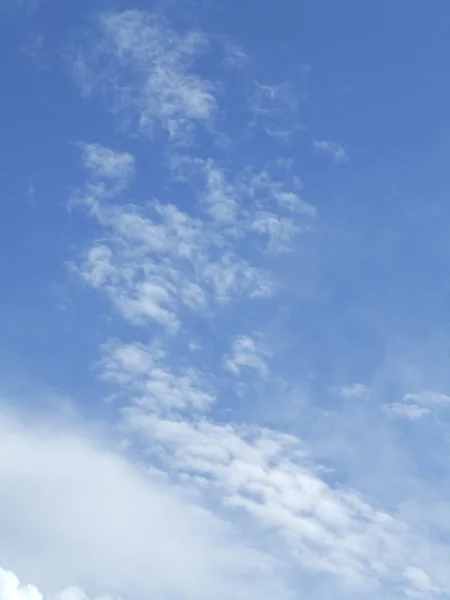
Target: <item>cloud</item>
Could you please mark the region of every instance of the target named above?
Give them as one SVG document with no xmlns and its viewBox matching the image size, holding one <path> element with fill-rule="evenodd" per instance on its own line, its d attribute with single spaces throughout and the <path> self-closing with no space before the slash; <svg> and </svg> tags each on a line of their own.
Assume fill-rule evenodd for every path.
<svg viewBox="0 0 450 600">
<path fill-rule="evenodd" d="M 20 586 L 20 583 L 18 579 L 13 573 L 0 568 L 0 598 L 3 600 L 43 600 L 43 597 L 35 587 L 30 585 Z"/>
<path fill-rule="evenodd" d="M 94 287 L 105 291 L 123 317 L 133 323 L 140 325 L 154 321 L 173 333 L 179 328 L 180 311 L 186 309 L 196 312 L 218 303 L 236 302 L 245 297 L 263 297 L 271 294 L 271 280 L 264 270 L 235 254 L 227 242 L 208 230 L 202 222 L 189 216 L 172 205 L 155 204 L 145 211 L 133 205 L 124 207 L 102 203 L 100 199 L 96 199 L 95 215 L 110 233 L 90 249 L 79 267 L 80 276 Z"/>
<path fill-rule="evenodd" d="M 91 176 L 85 187 L 74 194 L 72 203 L 86 207 L 108 233 L 92 246 L 77 268 L 85 281 L 97 289 L 105 291 L 123 317 L 136 325 L 154 322 L 175 333 L 180 327 L 181 310 L 204 311 L 215 304 L 236 302 L 242 299 L 271 296 L 273 286 L 272 278 L 258 263 L 263 262 L 251 252 L 239 253 L 237 244 L 241 238 L 250 243 L 266 238 L 268 251 L 277 253 L 291 249 L 297 236 L 309 227 L 300 223 L 313 217 L 316 210 L 301 198 L 298 192 L 299 182 L 292 177 L 292 189 L 276 178 L 269 168 L 258 173 L 246 168 L 232 181 L 227 181 L 225 171 L 209 160 L 190 159 L 178 160 L 176 170 L 178 181 L 187 184 L 189 173 L 200 175 L 198 194 L 207 216 L 213 221 L 188 214 L 172 204 L 154 201 L 145 207 L 111 201 L 116 197 L 120 201 L 135 167 L 135 160 L 129 153 L 114 151 L 96 144 L 83 145 L 84 162 Z"/>
<path fill-rule="evenodd" d="M 269 371 L 266 360 L 267 352 L 262 348 L 258 347 L 258 345 L 250 336 L 239 336 L 233 343 L 232 354 L 225 360 L 225 367 L 232 373 L 236 375 L 240 374 L 241 370 L 246 369 L 253 369 L 261 376 L 267 375 Z"/>
<path fill-rule="evenodd" d="M 248 515 L 269 538 L 265 543 L 269 549 L 275 538 L 284 543 L 284 551 L 280 547 L 277 554 L 304 571 L 335 577 L 334 590 L 342 586 L 373 591 L 409 567 L 419 542 L 405 524 L 387 513 L 374 508 L 353 490 L 329 485 L 320 477 L 320 469 L 312 462 L 300 441 L 294 437 L 263 428 L 215 424 L 204 419 L 193 422 L 177 419 L 164 419 L 140 409 L 130 408 L 125 412 L 129 427 L 140 435 L 151 456 L 155 451 L 170 473 L 175 473 L 187 488 L 191 486 L 209 495 L 213 492 L 218 501 L 229 510 Z M 405 574 L 402 584 L 408 588 L 410 580 Z"/>
<path fill-rule="evenodd" d="M 133 175 L 135 164 L 135 159 L 129 152 L 118 152 L 94 142 L 93 144 L 82 144 L 83 157 L 85 168 L 91 171 L 94 177 L 99 178 L 104 178 L 108 180 L 117 180 L 125 182 Z"/>
<path fill-rule="evenodd" d="M 388 403 L 383 406 L 384 410 L 389 414 L 395 417 L 402 418 L 413 421 L 419 420 L 426 416 L 430 416 L 433 412 L 428 408 L 422 407 L 416 404 L 396 403 Z"/>
<path fill-rule="evenodd" d="M 192 65 L 208 45 L 208 38 L 198 30 L 183 34 L 174 31 L 160 18 L 151 13 L 135 10 L 101 15 L 99 23 L 100 40 L 93 48 L 89 48 L 79 55 L 74 66 L 75 77 L 86 94 L 100 92 L 110 98 L 114 110 L 127 115 L 143 133 L 154 134 L 159 127 L 175 142 L 185 143 L 191 136 L 197 126 L 210 127 L 214 119 L 217 107 L 214 84 L 192 71 Z"/>
<path fill-rule="evenodd" d="M 450 396 L 430 390 L 426 390 L 416 393 L 411 393 L 405 394 L 404 399 L 405 402 L 416 402 L 422 406 L 435 407 L 443 407 L 450 406 Z"/>
<path fill-rule="evenodd" d="M 249 99 L 250 109 L 253 117 L 249 129 L 262 131 L 271 138 L 283 141 L 289 141 L 293 133 L 302 128 L 299 124 L 299 107 L 303 98 L 291 81 L 286 81 L 279 83 L 269 84 L 255 81 L 253 87 L 254 90 Z"/>
<path fill-rule="evenodd" d="M 266 553 L 253 548 L 227 523 L 204 508 L 178 486 L 170 483 L 161 472 L 135 464 L 101 441 L 101 431 L 91 432 L 51 423 L 31 425 L 1 411 L 0 416 L 0 479 L 3 491 L 0 497 L 0 562 L 26 581 L 33 581 L 45 598 L 52 598 L 61 590 L 73 585 L 95 596 L 105 593 L 138 600 L 151 597 L 196 599 L 225 598 L 251 599 L 256 592 L 260 598 L 289 597 L 274 569 L 275 563 Z M 20 588 L 13 575 L 0 571 L 1 600 L 42 600 L 36 588 Z M 66 591 L 58 600 L 85 598 Z"/>
<path fill-rule="evenodd" d="M 17 576 L 13 573 L 0 568 L 0 599 L 3 600 L 89 600 L 89 598 L 83 590 L 75 587 L 68 588 L 64 591 L 46 598 L 43 596 L 35 586 L 29 584 L 21 586 L 20 582 Z M 112 600 L 109 596 L 101 596 L 95 600 Z"/>
<path fill-rule="evenodd" d="M 121 425 L 131 452 L 143 457 L 152 474 L 157 464 L 171 493 L 181 487 L 196 507 L 214 506 L 215 516 L 207 512 L 213 528 L 238 523 L 243 540 L 232 541 L 234 558 L 247 565 L 249 548 L 265 567 L 246 576 L 247 585 L 229 596 L 269 597 L 269 587 L 282 589 L 274 597 L 285 597 L 287 588 L 300 577 L 325 582 L 338 595 L 377 593 L 393 585 L 409 593 L 414 587 L 409 571 L 423 542 L 394 511 L 385 510 L 350 486 L 339 485 L 332 469 L 313 458 L 301 438 L 253 423 L 237 423 L 222 417 L 237 398 L 225 398 L 223 379 L 244 385 L 250 378 L 270 380 L 269 355 L 259 339 L 238 331 L 219 331 L 220 342 L 228 344 L 205 362 L 222 364 L 226 369 L 204 371 L 188 351 L 198 330 L 191 325 L 193 319 L 217 330 L 223 314 L 234 316 L 225 323 L 243 323 L 251 313 L 224 312 L 258 299 L 274 297 L 278 287 L 267 267 L 274 255 L 291 250 L 316 217 L 316 209 L 303 199 L 302 184 L 290 159 L 277 156 L 263 162 L 221 155 L 214 147 L 219 109 L 219 86 L 193 71 L 195 61 L 208 45 L 208 37 L 198 32 L 176 34 L 160 19 L 135 11 L 106 16 L 101 21 L 102 34 L 95 60 L 108 58 L 110 71 L 93 88 L 104 91 L 122 119 L 131 118 L 133 131 L 152 134 L 164 130 L 169 141 L 166 146 L 168 189 L 184 190 L 183 201 L 171 196 L 140 204 L 138 199 L 130 202 L 127 187 L 111 191 L 108 174 L 94 169 L 76 197 L 102 228 L 102 233 L 76 267 L 85 281 L 108 296 L 123 319 L 138 327 L 137 340 L 151 328 L 152 343 L 116 340 L 104 346 L 99 369 L 119 399 Z M 271 85 L 257 83 L 251 102 L 253 132 L 284 138 L 297 125 L 300 96 L 290 83 Z M 330 153 L 336 163 L 348 156 L 339 144 L 316 141 L 316 150 Z M 366 396 L 369 391 L 359 383 L 340 391 L 343 397 Z M 218 578 L 206 563 L 208 574 L 202 597 L 212 594 L 207 582 Z M 183 569 L 202 582 L 203 572 L 187 564 Z M 228 576 L 221 577 L 220 593 L 230 586 Z M 273 578 L 269 566 L 278 565 L 279 579 Z M 423 559 L 419 567 L 428 573 L 429 559 Z M 111 75 L 117 69 L 121 76 L 119 86 Z M 267 589 L 258 587 L 261 580 L 271 583 Z M 207 142 L 199 145 L 201 127 Z M 170 522 L 158 514 L 159 523 Z M 429 580 L 437 586 L 432 570 Z M 93 72 L 101 73 L 94 61 Z"/>
<path fill-rule="evenodd" d="M 18 483 L 12 474 L 11 495 L 0 501 L 0 513 L 13 524 L 9 540 L 25 536 L 27 552 L 0 549 L 0 560 L 46 591 L 75 583 L 94 593 L 120 594 L 125 598 L 284 598 L 295 597 L 302 585 L 325 589 L 335 597 L 416 593 L 417 589 L 450 589 L 450 585 L 434 563 L 447 564 L 448 552 L 437 549 L 431 534 L 415 531 L 391 503 L 384 509 L 373 497 L 339 481 L 339 473 L 311 454 L 312 450 L 300 437 L 252 422 L 252 392 L 238 398 L 235 390 L 251 381 L 262 382 L 257 401 L 262 403 L 273 376 L 269 339 L 244 332 L 261 330 L 246 321 L 266 324 L 279 308 L 277 273 L 270 266 L 278 265 L 317 218 L 315 207 L 303 199 L 303 188 L 293 159 L 280 156 L 271 145 L 241 148 L 227 134 L 226 85 L 207 77 L 208 61 L 200 62 L 212 40 L 201 31 L 177 32 L 161 18 L 138 10 L 101 15 L 91 47 L 85 47 L 75 64 L 78 81 L 86 94 L 98 94 L 132 135 L 134 154 L 95 143 L 81 144 L 87 177 L 72 201 L 90 214 L 102 231 L 72 266 L 85 283 L 108 298 L 117 315 L 132 327 L 110 327 L 119 337 L 103 345 L 96 368 L 116 399 L 114 426 L 122 433 L 127 456 L 70 429 L 50 434 L 12 422 L 18 440 L 11 454 L 20 458 Z M 250 133 L 288 141 L 298 126 L 302 93 L 294 83 L 252 83 Z M 147 157 L 149 136 L 161 156 L 159 185 L 146 178 L 139 151 Z M 339 162 L 348 158 L 344 147 L 329 141 L 314 141 L 314 147 Z M 338 391 L 343 398 L 369 398 L 370 389 L 358 383 Z M 241 51 L 228 47 L 229 66 L 244 69 Z M 405 397 L 411 419 L 431 410 Z M 36 500 L 32 515 L 17 500 L 21 493 Z M 276 411 L 288 385 L 280 385 L 271 399 Z M 385 407 L 398 416 L 405 408 L 393 404 Z M 228 139 L 226 152 L 217 142 L 221 135 Z M 130 189 L 135 172 L 142 187 Z M 49 574 L 49 564 L 57 571 L 56 583 Z M 237 412 L 244 422 L 233 421 Z"/>
<path fill-rule="evenodd" d="M 250 57 L 240 45 L 229 39 L 223 39 L 224 56 L 223 61 L 224 66 L 231 69 L 241 69 L 249 64 L 251 61 Z"/>
<path fill-rule="evenodd" d="M 444 394 L 429 390 L 425 390 L 417 393 L 408 393 L 404 395 L 403 402 L 389 404 L 385 404 L 384 407 L 387 412 L 397 417 L 415 421 L 427 416 L 436 415 L 439 411 L 444 409 L 450 405 L 450 397 Z"/>
<path fill-rule="evenodd" d="M 268 164 L 260 171 L 246 167 L 234 174 L 217 165 L 211 158 L 206 160 L 186 155 L 182 156 L 177 155 L 172 157 L 172 173 L 178 181 L 193 187 L 201 202 L 206 213 L 220 229 L 221 234 L 233 240 L 245 237 L 256 236 L 258 243 L 265 242 L 267 250 L 273 254 L 292 250 L 298 237 L 303 233 L 311 230 L 310 223 L 316 215 L 316 209 L 300 197 L 301 182 L 290 173 L 291 162 L 278 161 L 274 164 Z"/>
<path fill-rule="evenodd" d="M 327 140 L 314 140 L 313 145 L 314 149 L 320 152 L 325 153 L 330 155 L 335 163 L 339 163 L 344 162 L 348 160 L 348 156 L 346 150 L 341 144 Z"/>
<path fill-rule="evenodd" d="M 370 389 L 366 386 L 360 383 L 356 383 L 352 385 L 340 388 L 339 391 L 339 396 L 346 399 L 356 398 L 363 399 L 367 399 L 370 395 Z"/>
<path fill-rule="evenodd" d="M 167 353 L 156 348 L 149 348 L 137 343 L 128 344 L 110 343 L 104 347 L 104 358 L 99 366 L 104 380 L 122 385 L 129 402 L 130 394 L 134 394 L 140 406 L 158 412 L 207 410 L 215 401 L 215 396 L 206 378 L 199 370 L 192 367 L 180 369 L 178 373 L 173 373 L 173 367 L 169 366 Z"/>
<path fill-rule="evenodd" d="M 405 571 L 405 576 L 411 583 L 414 589 L 410 592 L 412 596 L 423 595 L 426 597 L 429 597 L 429 595 L 440 591 L 433 586 L 429 577 L 427 573 L 423 569 L 415 567 L 408 567 Z"/>
</svg>

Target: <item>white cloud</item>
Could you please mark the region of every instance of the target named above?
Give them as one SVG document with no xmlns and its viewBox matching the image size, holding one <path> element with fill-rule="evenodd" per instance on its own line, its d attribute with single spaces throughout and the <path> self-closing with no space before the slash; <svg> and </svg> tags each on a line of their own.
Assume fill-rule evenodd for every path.
<svg viewBox="0 0 450 600">
<path fill-rule="evenodd" d="M 75 202 L 87 206 L 92 214 L 109 233 L 91 247 L 78 269 L 85 281 L 108 295 L 122 316 L 134 324 L 143 325 L 155 322 L 174 333 L 178 328 L 180 323 L 180 311 L 184 308 L 200 313 L 214 304 L 235 302 L 245 298 L 269 296 L 272 291 L 272 281 L 263 269 L 252 264 L 250 260 L 239 256 L 234 250 L 233 236 L 229 238 L 226 232 L 210 227 L 207 222 L 191 216 L 173 205 L 154 202 L 145 209 L 132 205 L 121 205 L 112 201 L 111 193 L 106 192 L 100 181 L 95 185 L 89 182 L 84 190 L 77 192 Z M 247 227 L 235 219 L 232 226 L 245 232 Z M 281 238 L 285 243 L 286 234 Z"/>
<path fill-rule="evenodd" d="M 352 385 L 340 388 L 339 390 L 339 394 L 342 398 L 349 399 L 354 398 L 367 399 L 370 395 L 370 389 L 366 386 L 360 383 L 356 383 Z"/>
<path fill-rule="evenodd" d="M 426 598 L 431 594 L 439 591 L 435 586 L 433 586 L 430 578 L 426 572 L 423 569 L 411 566 L 406 569 L 405 570 L 404 574 L 407 579 L 412 584 L 413 588 L 411 595 L 417 595 L 417 591 L 420 595 L 424 594 Z"/>
<path fill-rule="evenodd" d="M 126 410 L 127 422 L 133 431 L 140 433 L 147 446 L 148 452 L 164 460 L 167 470 L 176 474 L 186 487 L 202 490 L 209 495 L 215 490 L 215 496 L 226 509 L 250 516 L 261 530 L 284 542 L 290 563 L 313 573 L 333 576 L 338 584 L 374 591 L 379 586 L 395 577 L 410 566 L 410 562 L 417 554 L 420 543 L 404 524 L 385 512 L 375 509 L 354 490 L 330 486 L 318 476 L 320 472 L 310 461 L 298 439 L 267 429 L 221 425 L 205 420 L 192 422 L 176 419 L 163 419 L 140 409 Z M 411 583 L 406 574 L 403 583 L 406 587 Z"/>
<path fill-rule="evenodd" d="M 101 364 L 101 371 L 104 378 L 109 381 L 119 384 L 125 388 L 128 402 L 130 401 L 130 395 L 134 395 L 138 404 L 147 409 L 159 412 L 182 411 L 187 409 L 192 411 L 205 410 L 215 401 L 215 396 L 207 382 L 205 377 L 199 370 L 192 367 L 181 369 L 179 373 L 174 373 L 167 363 L 168 359 L 165 352 L 157 348 L 146 347 L 140 344 L 122 344 L 112 343 L 105 346 L 104 351 L 105 356 Z"/>
<path fill-rule="evenodd" d="M 209 41 L 202 33 L 175 34 L 163 21 L 145 13 L 135 11 L 109 15 L 101 19 L 102 36 L 90 75 L 99 74 L 98 82 L 91 80 L 86 63 L 80 62 L 84 82 L 107 94 L 122 119 L 129 118 L 139 132 L 167 132 L 170 143 L 165 146 L 170 172 L 178 185 L 189 186 L 183 209 L 167 201 L 152 201 L 141 207 L 127 202 L 124 194 L 113 198 L 108 186 L 110 170 L 101 171 L 107 161 L 94 161 L 93 176 L 79 196 L 103 228 L 102 236 L 93 245 L 78 269 L 87 282 L 107 295 L 121 315 L 131 323 L 145 327 L 139 334 L 148 337 L 147 327 L 157 322 L 163 327 L 161 337 L 151 345 L 118 341 L 106 346 L 101 373 L 116 389 L 130 446 L 150 467 L 150 476 L 139 499 L 119 497 L 118 515 L 124 506 L 139 504 L 124 534 L 123 567 L 109 559 L 104 569 L 114 573 L 112 591 L 130 591 L 129 570 L 143 578 L 131 581 L 141 595 L 161 590 L 160 597 L 286 597 L 283 583 L 301 575 L 334 581 L 331 587 L 373 594 L 394 582 L 409 593 L 417 584 L 410 578 L 413 559 L 428 573 L 427 559 L 415 560 L 421 541 L 400 518 L 383 510 L 352 488 L 337 485 L 334 472 L 313 461 L 298 438 L 260 427 L 218 422 L 229 406 L 222 406 L 220 374 L 206 373 L 170 351 L 193 331 L 189 311 L 215 325 L 225 305 L 273 294 L 275 286 L 264 266 L 270 262 L 264 250 L 278 253 L 292 248 L 317 211 L 302 198 L 302 185 L 289 159 L 280 159 L 250 167 L 235 156 L 218 159 L 215 151 L 186 142 L 200 140 L 194 136 L 200 125 L 214 139 L 220 86 L 193 72 L 193 65 Z M 270 86 L 258 84 L 252 101 L 253 127 L 270 135 L 287 139 L 298 126 L 298 111 L 301 95 L 288 84 Z M 236 338 L 223 363 L 239 384 L 248 377 L 260 378 L 268 376 L 267 352 L 248 336 Z M 336 162 L 348 158 L 343 147 L 330 141 L 315 141 L 316 150 L 329 153 Z M 369 390 L 359 384 L 340 390 L 343 397 L 366 396 Z M 247 541 L 228 537 L 235 519 Z M 154 526 L 159 546 L 147 540 Z M 166 526 L 169 530 L 161 551 L 159 540 Z M 181 582 L 163 574 L 182 572 Z M 166 470 L 155 479 L 154 464 Z M 101 470 L 97 481 L 110 490 L 113 486 L 102 481 Z M 180 517 L 177 510 L 185 503 L 187 512 Z M 124 488 L 135 490 L 127 476 Z M 275 578 L 270 567 L 276 564 L 279 571 Z M 184 144 L 182 155 L 179 145 L 176 154 L 173 143 Z M 214 505 L 216 516 L 203 509 Z M 166 332 L 180 336 L 163 340 Z M 206 562 L 196 560 L 207 553 Z"/>
<path fill-rule="evenodd" d="M 31 585 L 21 586 L 19 580 L 13 573 L 0 568 L 0 600 L 43 600 L 43 597 L 37 589 Z"/>
<path fill-rule="evenodd" d="M 252 224 L 252 228 L 259 233 L 267 236 L 268 242 L 267 247 L 268 251 L 277 253 L 289 251 L 293 248 L 294 241 L 300 230 L 295 224 L 292 218 L 280 217 L 272 213 L 262 211 L 255 214 Z"/>
<path fill-rule="evenodd" d="M 387 413 L 399 418 L 403 418 L 408 420 L 415 421 L 422 419 L 424 417 L 429 416 L 433 413 L 429 408 L 423 407 L 416 404 L 396 403 L 389 403 L 382 406 Z"/>
<path fill-rule="evenodd" d="M 36 587 L 30 584 L 25 585 L 21 585 L 17 576 L 10 571 L 0 568 L 0 600 L 90 600 L 85 592 L 79 588 L 73 587 L 67 589 L 50 597 L 45 598 Z M 101 596 L 95 600 L 112 600 L 109 596 Z"/>
<path fill-rule="evenodd" d="M 318 151 L 331 155 L 332 158 L 335 163 L 340 163 L 348 160 L 348 156 L 346 151 L 344 147 L 339 143 L 327 140 L 314 140 L 313 145 L 314 149 Z"/>
<path fill-rule="evenodd" d="M 145 11 L 130 10 L 123 12 L 103 15 L 99 21 L 101 40 L 84 55 L 80 55 L 75 64 L 75 75 L 86 94 L 97 90 L 110 96 L 115 110 L 128 114 L 142 131 L 152 133 L 157 126 L 162 127 L 173 141 L 183 142 L 187 141 L 197 125 L 211 126 L 217 107 L 214 84 L 193 72 L 192 65 L 208 44 L 207 36 L 198 31 L 181 34 L 175 32 L 161 19 Z M 132 84 L 124 76 L 124 69 L 132 80 Z"/>
<path fill-rule="evenodd" d="M 257 342 L 249 336 L 239 336 L 233 343 L 232 354 L 225 360 L 225 365 L 228 370 L 237 375 L 244 369 L 252 369 L 257 372 L 260 376 L 264 376 L 268 374 L 269 370 L 266 360 L 268 353 L 266 350 L 258 346 Z"/>
<path fill-rule="evenodd" d="M 125 182 L 133 175 L 135 164 L 135 159 L 129 152 L 118 152 L 103 146 L 97 143 L 91 144 L 82 144 L 82 148 L 85 167 L 90 170 L 95 177 L 104 178 L 108 180 L 116 180 Z"/>
<path fill-rule="evenodd" d="M 207 215 L 219 229 L 220 233 L 228 239 L 233 240 L 254 235 L 258 241 L 264 240 L 268 251 L 276 253 L 292 250 L 296 240 L 300 234 L 311 229 L 309 223 L 316 214 L 315 208 L 303 200 L 300 196 L 301 182 L 290 174 L 291 164 L 279 160 L 276 164 L 268 165 L 260 172 L 248 167 L 235 174 L 220 167 L 211 159 L 206 160 L 180 155 L 171 158 L 172 173 L 178 180 L 188 185 L 193 186 L 201 201 Z"/>
<path fill-rule="evenodd" d="M 396 417 L 403 418 L 415 421 L 428 416 L 435 415 L 438 411 L 450 406 L 450 396 L 430 390 L 424 390 L 417 393 L 408 393 L 403 396 L 403 402 L 392 403 L 384 405 L 385 410 Z"/>
<path fill-rule="evenodd" d="M 425 407 L 436 408 L 441 407 L 450 406 L 450 396 L 430 390 L 425 390 L 418 393 L 411 393 L 405 394 L 404 399 L 405 402 L 414 402 L 420 405 Z"/>
<path fill-rule="evenodd" d="M 0 562 L 25 581 L 32 581 L 46 598 L 53 598 L 59 591 L 75 584 L 93 597 L 105 593 L 135 600 L 148 598 L 223 599 L 233 598 L 249 600 L 257 593 L 260 598 L 288 597 L 281 580 L 273 569 L 276 563 L 266 553 L 254 549 L 234 532 L 231 526 L 193 501 L 188 492 L 170 484 L 162 473 L 134 465 L 121 455 L 102 444 L 100 432 L 95 430 L 95 439 L 89 434 L 69 430 L 58 422 L 57 426 L 25 423 L 0 413 L 0 479 L 2 490 L 0 497 Z M 42 600 L 35 588 L 23 588 L 18 592 L 17 581 L 13 576 L 0 572 L 1 600 Z M 77 597 L 73 591 L 57 600 Z"/>
</svg>

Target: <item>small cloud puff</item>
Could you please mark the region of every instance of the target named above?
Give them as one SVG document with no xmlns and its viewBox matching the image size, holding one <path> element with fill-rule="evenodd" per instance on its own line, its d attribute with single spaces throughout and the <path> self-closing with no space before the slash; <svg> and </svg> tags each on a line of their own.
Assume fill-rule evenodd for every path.
<svg viewBox="0 0 450 600">
<path fill-rule="evenodd" d="M 334 163 L 339 163 L 347 161 L 349 158 L 347 153 L 345 149 L 341 144 L 327 140 L 313 140 L 313 146 L 315 150 L 324 153 L 329 154 L 332 158 Z"/>
</svg>

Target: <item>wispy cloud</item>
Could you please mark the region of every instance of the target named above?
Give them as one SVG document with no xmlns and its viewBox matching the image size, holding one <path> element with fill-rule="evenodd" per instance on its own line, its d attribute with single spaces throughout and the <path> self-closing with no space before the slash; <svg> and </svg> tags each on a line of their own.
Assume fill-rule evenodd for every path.
<svg viewBox="0 0 450 600">
<path fill-rule="evenodd" d="M 313 140 L 313 146 L 315 150 L 322 153 L 329 154 L 335 163 L 341 163 L 347 161 L 349 158 L 347 152 L 343 146 L 339 143 L 327 140 Z"/>
<path fill-rule="evenodd" d="M 366 386 L 360 383 L 356 383 L 352 385 L 339 388 L 338 392 L 341 397 L 347 399 L 355 398 L 356 399 L 367 399 L 370 395 L 370 389 Z"/>
<path fill-rule="evenodd" d="M 255 81 L 254 84 L 254 92 L 250 99 L 250 107 L 253 117 L 250 125 L 251 129 L 256 129 L 263 132 L 273 139 L 278 139 L 284 141 L 289 141 L 293 133 L 301 129 L 299 109 L 301 103 L 303 99 L 299 94 L 298 89 L 294 90 L 291 81 L 286 81 L 279 83 L 269 84 Z"/>
<path fill-rule="evenodd" d="M 416 393 L 408 393 L 404 395 L 402 402 L 393 403 L 384 405 L 385 410 L 392 415 L 397 417 L 415 421 L 427 416 L 434 415 L 441 410 L 450 406 L 450 396 L 430 390 L 426 390 Z"/>
<path fill-rule="evenodd" d="M 6 11 L 10 12 L 15 11 L 20 11 L 26 15 L 32 15 L 39 7 L 44 0 L 4 0 L 0 6 L 0 11 Z"/>
<path fill-rule="evenodd" d="M 82 148 L 85 167 L 90 170 L 95 178 L 104 178 L 108 180 L 118 180 L 126 183 L 134 171 L 135 163 L 135 159 L 130 153 L 114 151 L 97 143 L 92 144 L 83 144 Z"/>
<path fill-rule="evenodd" d="M 384 405 L 384 410 L 389 414 L 395 417 L 402 418 L 412 421 L 416 421 L 421 419 L 432 414 L 432 411 L 428 408 L 423 407 L 413 403 L 389 403 Z"/>
<path fill-rule="evenodd" d="M 227 369 L 236 375 L 240 373 L 242 369 L 253 369 L 261 376 L 268 374 L 269 369 L 266 360 L 268 353 L 264 348 L 261 348 L 255 340 L 248 336 L 239 336 L 233 343 L 233 347 L 232 352 L 225 361 L 225 365 Z"/>
<path fill-rule="evenodd" d="M 183 34 L 174 31 L 161 18 L 143 11 L 131 10 L 120 13 L 112 13 L 102 16 L 99 25 L 101 38 L 95 46 L 79 56 L 75 64 L 75 75 L 86 93 L 101 92 L 110 98 L 115 111 L 132 120 L 142 132 L 154 134 L 157 128 L 162 128 L 172 141 L 186 142 L 197 125 L 209 127 L 214 119 L 217 106 L 214 84 L 193 71 L 192 66 L 198 56 L 204 51 L 208 44 L 207 36 L 197 30 Z"/>
</svg>

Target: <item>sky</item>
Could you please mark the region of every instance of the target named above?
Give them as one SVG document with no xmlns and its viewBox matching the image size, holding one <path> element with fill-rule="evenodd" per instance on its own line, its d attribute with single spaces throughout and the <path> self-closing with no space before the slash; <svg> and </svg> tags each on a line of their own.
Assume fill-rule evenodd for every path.
<svg viewBox="0 0 450 600">
<path fill-rule="evenodd" d="M 285 600 L 434 599 L 450 597 L 450 475 L 447 457 L 450 439 L 450 211 L 448 207 L 450 127 L 450 5 L 443 0 L 315 1 L 300 0 L 1 0 L 0 7 L 0 380 L 0 600 Z"/>
</svg>

